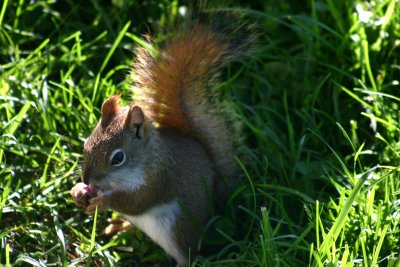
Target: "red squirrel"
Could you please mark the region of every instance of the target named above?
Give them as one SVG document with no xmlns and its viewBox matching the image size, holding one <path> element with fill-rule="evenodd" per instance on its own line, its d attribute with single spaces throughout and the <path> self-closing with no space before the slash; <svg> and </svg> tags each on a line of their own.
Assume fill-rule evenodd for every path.
<svg viewBox="0 0 400 267">
<path fill-rule="evenodd" d="M 136 52 L 136 58 L 131 75 L 135 97 L 133 102 L 128 106 L 119 106 L 120 95 L 111 96 L 103 104 L 101 110 L 101 120 L 85 142 L 82 181 L 72 188 L 71 193 L 74 202 L 78 205 L 84 206 L 88 214 L 93 214 L 97 206 L 100 212 L 110 209 L 119 213 L 146 234 L 176 260 L 178 266 L 187 266 L 189 262 L 189 255 L 195 255 L 199 236 L 209 217 L 209 194 L 217 199 L 226 192 L 224 185 L 232 185 L 237 176 L 235 163 L 237 128 L 228 118 L 232 113 L 228 104 L 220 103 L 216 100 L 219 96 L 215 89 L 218 72 L 222 66 L 243 54 L 250 40 L 236 33 L 247 30 L 242 26 L 237 32 L 224 32 L 223 27 L 204 26 L 198 22 L 192 22 L 187 26 L 178 30 L 165 43 L 156 54 L 144 48 L 139 48 Z"/>
</svg>

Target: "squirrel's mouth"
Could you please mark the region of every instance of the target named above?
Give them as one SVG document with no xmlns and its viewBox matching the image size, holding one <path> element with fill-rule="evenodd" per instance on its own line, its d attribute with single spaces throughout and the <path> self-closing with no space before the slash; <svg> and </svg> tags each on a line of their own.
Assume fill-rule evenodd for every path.
<svg viewBox="0 0 400 267">
<path fill-rule="evenodd" d="M 96 183 L 97 184 L 93 183 L 88 184 L 88 186 L 92 188 L 94 188 L 92 189 L 96 191 L 100 191 L 104 190 L 104 186 L 101 185 Z"/>
<path fill-rule="evenodd" d="M 96 190 L 101 190 L 100 186 L 96 185 L 91 183 L 92 184 L 87 185 L 89 186 Z"/>
<path fill-rule="evenodd" d="M 103 180 L 99 181 L 95 180 L 96 181 L 91 181 L 91 183 L 87 184 L 97 191 L 106 191 L 111 189 L 110 185 L 104 181 Z"/>
</svg>

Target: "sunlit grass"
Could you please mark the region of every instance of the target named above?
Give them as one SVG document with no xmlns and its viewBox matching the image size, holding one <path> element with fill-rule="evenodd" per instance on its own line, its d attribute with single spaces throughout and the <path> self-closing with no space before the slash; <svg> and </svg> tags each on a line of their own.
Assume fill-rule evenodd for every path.
<svg viewBox="0 0 400 267">
<path fill-rule="evenodd" d="M 305 3 L 296 1 L 252 1 L 241 7 L 236 1 L 228 1 L 226 10 L 240 8 L 247 16 L 247 20 L 256 22 L 259 39 L 250 57 L 225 69 L 222 76 L 223 80 L 219 88 L 234 105 L 237 119 L 243 124 L 244 152 L 237 160 L 242 181 L 225 205 L 210 221 L 201 242 L 201 255 L 194 260 L 197 265 L 216 266 L 398 266 L 400 261 L 400 182 L 399 171 L 400 157 L 399 92 L 400 6 L 395 0 L 373 1 L 331 1 L 319 2 L 311 0 Z M 0 264 L 16 266 L 83 266 L 175 265 L 161 250 L 139 231 L 132 230 L 109 237 L 101 233 L 112 213 L 89 217 L 70 200 L 69 190 L 79 180 L 83 142 L 97 122 L 102 101 L 113 93 L 122 93 L 125 104 L 131 100 L 130 82 L 127 78 L 135 45 L 147 45 L 141 35 L 178 20 L 180 3 L 164 1 L 114 1 L 107 3 L 95 0 L 81 3 L 66 1 L 2 1 L 0 9 Z"/>
</svg>

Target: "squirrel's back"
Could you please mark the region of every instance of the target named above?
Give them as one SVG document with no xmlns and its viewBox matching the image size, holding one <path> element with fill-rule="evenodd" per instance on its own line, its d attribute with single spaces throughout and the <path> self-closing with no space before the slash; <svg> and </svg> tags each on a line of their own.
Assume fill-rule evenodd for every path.
<svg viewBox="0 0 400 267">
<path fill-rule="evenodd" d="M 132 74 L 132 78 L 135 83 L 135 104 L 142 108 L 145 114 L 157 127 L 166 128 L 172 127 L 180 130 L 198 140 L 205 148 L 215 166 L 217 172 L 223 176 L 231 176 L 235 168 L 235 161 L 237 141 L 237 125 L 232 119 L 232 111 L 226 101 L 221 101 L 215 89 L 219 68 L 228 62 L 243 55 L 251 40 L 244 37 L 243 31 L 247 31 L 242 27 L 224 27 L 212 25 L 205 26 L 197 22 L 194 22 L 172 34 L 174 36 L 162 46 L 157 54 L 145 48 L 138 49 L 136 62 Z"/>
</svg>

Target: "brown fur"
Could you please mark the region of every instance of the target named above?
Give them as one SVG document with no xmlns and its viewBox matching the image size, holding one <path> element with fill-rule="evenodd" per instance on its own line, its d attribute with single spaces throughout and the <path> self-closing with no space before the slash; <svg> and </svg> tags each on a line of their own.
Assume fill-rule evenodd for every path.
<svg viewBox="0 0 400 267">
<path fill-rule="evenodd" d="M 214 37 L 212 33 L 207 31 L 200 26 L 195 26 L 193 30 L 191 29 L 184 32 L 172 42 L 167 44 L 157 59 L 152 58 L 150 54 L 145 50 L 139 50 L 135 67 L 135 81 L 141 86 L 138 92 L 139 98 L 135 103 L 145 109 L 149 118 L 153 121 L 159 123 L 161 127 L 169 127 L 181 129 L 189 133 L 193 131 L 192 126 L 186 114 L 186 107 L 189 103 L 184 102 L 187 92 L 192 95 L 196 96 L 197 101 L 206 99 L 204 80 L 212 67 L 217 63 L 223 54 L 225 45 L 219 42 Z M 154 61 L 155 64 L 148 64 Z"/>
<path fill-rule="evenodd" d="M 234 56 L 229 49 L 229 43 L 215 32 L 201 25 L 195 24 L 184 30 L 171 41 L 165 44 L 158 57 L 154 57 L 148 50 L 139 49 L 137 53 L 137 60 L 132 77 L 136 84 L 136 94 L 135 104 L 143 108 L 146 115 L 161 128 L 174 128 L 179 129 L 199 140 L 204 145 L 212 159 L 215 168 L 221 175 L 228 176 L 234 172 L 234 131 L 220 114 L 217 107 L 213 106 L 208 99 L 211 97 L 210 82 L 219 66 L 224 64 Z"/>
<path fill-rule="evenodd" d="M 104 128 L 108 126 L 108 125 L 116 114 L 118 113 L 119 107 L 120 95 L 115 95 L 111 97 L 106 101 L 104 102 L 101 109 L 102 113 L 102 116 L 101 123 Z"/>
<path fill-rule="evenodd" d="M 189 247 L 195 255 L 199 235 L 209 216 L 207 192 L 211 192 L 217 195 L 221 193 L 220 182 L 216 178 L 221 174 L 227 177 L 233 175 L 235 169 L 234 158 L 236 154 L 235 143 L 235 129 L 222 113 L 226 111 L 223 106 L 216 106 L 212 98 L 215 97 L 210 89 L 213 85 L 218 68 L 239 54 L 240 45 L 235 47 L 232 38 L 195 23 L 181 31 L 161 48 L 159 56 L 153 56 L 150 51 L 143 49 L 138 50 L 132 77 L 136 84 L 136 100 L 129 106 L 119 107 L 120 96 L 112 96 L 102 105 L 102 119 L 85 143 L 82 180 L 97 190 L 97 195 L 90 198 L 86 207 L 86 213 L 93 214 L 97 206 L 100 211 L 112 209 L 123 214 L 134 216 L 142 215 L 152 208 L 175 201 L 179 202 L 181 210 L 171 229 L 175 245 L 182 255 L 173 255 L 180 265 L 187 264 Z M 71 190 L 71 194 L 77 204 L 81 204 L 87 193 L 83 184 L 78 184 Z M 123 151 L 124 161 L 116 165 L 111 160 L 118 151 Z"/>
</svg>

